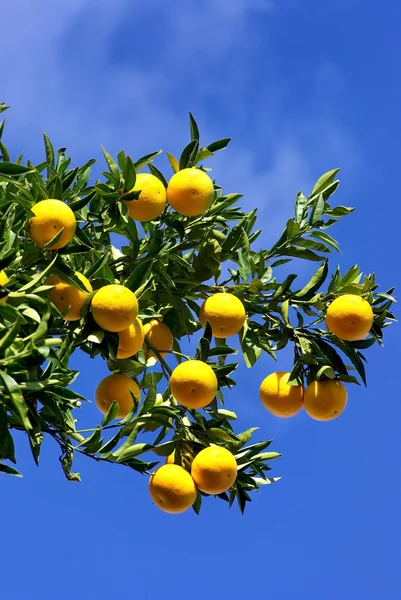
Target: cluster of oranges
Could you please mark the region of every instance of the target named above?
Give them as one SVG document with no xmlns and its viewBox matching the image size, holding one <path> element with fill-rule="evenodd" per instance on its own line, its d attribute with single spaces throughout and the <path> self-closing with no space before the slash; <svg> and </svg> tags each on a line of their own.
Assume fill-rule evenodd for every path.
<svg viewBox="0 0 401 600">
<path fill-rule="evenodd" d="M 196 499 L 197 489 L 208 494 L 219 494 L 229 489 L 236 480 L 237 466 L 234 455 L 223 447 L 211 446 L 200 451 L 195 457 L 189 456 L 190 472 L 182 465 L 174 464 L 174 457 L 168 457 L 167 462 L 151 475 L 149 487 L 151 496 L 156 505 L 167 512 L 177 513 L 189 509 Z M 165 356 L 173 347 L 173 336 L 167 325 L 155 318 L 144 324 L 138 316 L 138 300 L 131 290 L 119 284 L 108 284 L 94 292 L 90 307 L 93 319 L 102 330 L 119 334 L 117 359 L 131 358 L 143 347 L 146 358 Z M 198 216 L 210 207 L 214 193 L 213 182 L 205 172 L 194 167 L 176 172 L 171 179 L 166 189 L 159 179 L 150 174 L 138 174 L 132 192 L 140 192 L 137 200 L 124 200 L 131 218 L 143 222 L 153 220 L 161 215 L 168 201 L 173 209 L 185 216 Z M 337 417 L 344 409 L 347 401 L 347 391 L 341 381 L 328 379 L 313 381 L 306 389 L 288 384 L 289 372 L 275 372 L 266 377 L 260 387 L 260 398 L 267 410 L 279 417 L 289 417 L 299 412 L 303 407 L 310 416 L 318 420 L 330 420 Z M 46 199 L 37 203 L 32 209 L 33 215 L 28 222 L 28 233 L 35 244 L 48 250 L 55 250 L 66 246 L 73 238 L 76 228 L 75 216 L 70 207 L 60 200 Z M 213 368 L 201 360 L 188 360 L 179 364 L 172 372 L 169 382 L 171 394 L 178 403 L 187 408 L 200 409 L 209 405 L 216 396 L 218 382 Z M 372 326 L 373 314 L 370 304 L 360 296 L 345 294 L 333 300 L 328 309 L 326 317 L 327 328 L 340 339 L 349 341 L 364 339 Z M 245 307 L 239 298 L 227 292 L 210 295 L 200 307 L 199 320 L 204 328 L 209 321 L 214 338 L 228 338 L 240 332 L 246 319 Z M 136 382 L 126 375 L 113 374 L 100 381 L 96 391 L 97 406 L 105 414 L 115 400 L 119 407 L 117 418 L 124 418 L 133 407 L 133 396 L 139 401 L 140 391 Z M 58 275 L 52 274 L 46 282 L 53 287 L 48 296 L 67 321 L 79 320 L 82 308 L 89 294 L 93 292 L 91 284 L 82 273 L 76 272 L 86 292 L 64 281 Z M 8 282 L 7 274 L 0 272 L 0 286 Z"/>
</svg>

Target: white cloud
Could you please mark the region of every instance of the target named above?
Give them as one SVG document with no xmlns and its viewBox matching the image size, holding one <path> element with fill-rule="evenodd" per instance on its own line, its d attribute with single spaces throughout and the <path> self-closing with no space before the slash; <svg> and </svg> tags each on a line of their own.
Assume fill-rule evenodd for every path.
<svg viewBox="0 0 401 600">
<path fill-rule="evenodd" d="M 179 0 L 172 5 L 161 0 L 138 4 L 123 0 L 70 0 L 67 4 L 43 0 L 39 4 L 29 0 L 16 0 L 8 5 L 2 17 L 2 48 L 9 58 L 2 72 L 4 100 L 11 103 L 9 138 L 18 152 L 22 149 L 37 153 L 41 146 L 41 132 L 44 128 L 59 146 L 66 145 L 79 160 L 99 155 L 100 143 L 115 153 L 124 146 L 134 157 L 161 147 L 177 153 L 187 141 L 188 129 L 186 111 L 194 109 L 206 141 L 233 134 L 233 144 L 209 163 L 227 190 L 245 193 L 245 207 L 259 206 L 261 218 L 270 229 L 281 229 L 283 218 L 290 213 L 296 192 L 302 187 L 307 190 L 323 169 L 346 163 L 351 168 L 358 164 L 359 152 L 353 139 L 335 120 L 336 107 L 326 99 L 344 88 L 341 73 L 333 64 L 322 64 L 316 74 L 315 88 L 309 92 L 313 116 L 287 113 L 288 91 L 285 83 L 264 63 L 265 75 L 261 78 L 254 58 L 269 35 L 269 20 L 273 12 L 280 10 L 280 4 L 265 0 L 201 0 L 195 3 Z M 116 54 L 115 46 L 123 36 L 137 36 L 144 41 L 139 54 L 126 57 Z M 146 47 L 147 33 L 153 33 L 152 42 Z M 263 35 L 255 24 L 263 19 Z M 152 50 L 157 55 L 153 62 L 148 55 Z M 155 32 L 157 18 L 160 31 Z M 249 95 L 251 84 L 255 94 Z"/>
</svg>

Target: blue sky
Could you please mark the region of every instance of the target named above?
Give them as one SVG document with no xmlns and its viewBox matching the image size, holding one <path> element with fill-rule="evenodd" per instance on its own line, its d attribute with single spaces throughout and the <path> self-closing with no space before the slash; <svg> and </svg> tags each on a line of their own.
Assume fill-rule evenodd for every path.
<svg viewBox="0 0 401 600">
<path fill-rule="evenodd" d="M 2 10 L 2 99 L 13 106 L 7 117 L 5 140 L 15 156 L 23 149 L 34 162 L 43 159 L 41 132 L 45 130 L 57 146 L 66 146 L 77 162 L 100 156 L 100 143 L 114 154 L 123 148 L 134 157 L 161 148 L 178 153 L 188 139 L 187 111 L 193 111 L 206 142 L 232 135 L 233 143 L 213 161 L 213 174 L 226 191 L 244 192 L 246 208 L 258 207 L 266 245 L 275 238 L 291 212 L 296 191 L 309 188 L 323 171 L 340 166 L 342 184 L 335 200 L 358 209 L 334 231 L 343 251 L 338 260 L 344 269 L 357 262 L 367 272 L 375 271 L 384 289 L 399 282 L 399 209 L 398 186 L 401 87 L 399 73 L 401 7 L 395 0 L 382 3 L 354 0 L 212 0 L 186 1 L 70 0 L 66 2 L 15 0 Z M 147 480 L 122 468 L 76 460 L 84 482 L 68 483 L 63 476 L 51 440 L 45 446 L 40 470 L 33 466 L 23 438 L 17 448 L 24 479 L 2 477 L 1 596 L 3 600 L 134 597 L 142 600 L 200 598 L 349 599 L 398 598 L 401 513 L 399 422 L 401 411 L 397 374 L 401 346 L 398 326 L 386 330 L 385 347 L 369 350 L 368 390 L 350 385 L 347 411 L 333 423 L 316 423 L 303 414 L 287 421 L 266 414 L 258 400 L 258 383 L 276 367 L 268 357 L 262 358 L 251 374 L 243 365 L 228 404 L 242 415 L 238 428 L 260 425 L 260 439 L 274 437 L 273 447 L 285 456 L 271 465 L 282 481 L 263 489 L 243 516 L 210 498 L 199 517 L 190 512 L 176 518 L 158 511 L 147 498 Z M 77 390 L 90 398 L 107 368 L 79 356 L 72 363 L 86 373 L 77 383 Z M 95 405 L 82 408 L 81 423 L 98 422 Z M 156 165 L 168 171 L 164 157 Z M 288 368 L 285 356 L 278 367 Z"/>
</svg>

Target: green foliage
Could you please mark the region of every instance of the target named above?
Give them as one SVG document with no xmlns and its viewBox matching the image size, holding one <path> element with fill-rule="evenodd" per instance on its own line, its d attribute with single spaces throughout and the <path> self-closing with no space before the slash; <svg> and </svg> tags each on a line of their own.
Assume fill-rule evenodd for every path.
<svg viewBox="0 0 401 600">
<path fill-rule="evenodd" d="M 281 455 L 266 450 L 271 441 L 249 444 L 256 427 L 239 434 L 234 432 L 235 413 L 225 408 L 223 390 L 229 399 L 238 363 L 237 350 L 229 345 L 231 340 L 213 340 L 209 324 L 203 332 L 199 322 L 199 303 L 211 293 L 226 290 L 240 297 L 247 311 L 247 322 L 238 337 L 247 368 L 252 366 L 265 351 L 273 358 L 289 343 L 294 347 L 291 383 L 305 385 L 313 379 L 333 378 L 352 383 L 366 382 L 364 351 L 374 343 L 382 344 L 382 331 L 395 317 L 391 311 L 393 289 L 380 293 L 374 275 L 363 276 L 357 264 L 342 275 L 337 267 L 331 274 L 327 256 L 338 250 L 337 242 L 326 230 L 354 209 L 332 204 L 332 196 L 338 187 L 337 168 L 321 176 L 308 197 L 299 192 L 296 197 L 294 217 L 288 220 L 278 241 L 268 250 L 252 249 L 261 230 L 255 230 L 256 210 L 246 213 L 239 207 L 240 194 L 225 194 L 216 183 L 214 202 L 202 217 L 186 218 L 167 207 L 159 219 L 139 227 L 129 216 L 122 199 L 135 201 L 140 192 L 132 192 L 138 170 L 146 167 L 166 185 L 165 177 L 152 163 L 161 151 L 153 152 L 135 161 L 121 150 L 116 160 L 103 148 L 107 169 L 93 185 L 89 179 L 94 160 L 73 169 L 64 149 L 55 151 L 48 137 L 44 135 L 46 161 L 38 165 L 11 161 L 6 147 L 1 141 L 0 182 L 0 269 L 5 269 L 10 281 L 0 289 L 0 297 L 8 295 L 7 302 L 0 302 L 0 472 L 19 475 L 9 463 L 16 463 L 12 431 L 25 431 L 35 462 L 39 463 L 41 445 L 46 435 L 52 437 L 60 447 L 60 462 L 69 480 L 78 480 L 80 476 L 71 471 L 74 454 L 78 452 L 98 461 L 118 463 L 141 473 L 149 473 L 163 457 L 174 451 L 178 460 L 211 444 L 223 445 L 235 454 L 240 471 L 232 490 L 219 496 L 231 505 L 236 499 L 242 512 L 260 486 L 278 480 L 268 476 L 270 461 Z M 198 344 L 192 355 L 208 363 L 217 375 L 219 387 L 216 399 L 204 410 L 187 410 L 177 404 L 167 388 L 172 365 L 160 356 L 156 365 L 146 361 L 142 350 L 129 360 L 116 360 L 117 335 L 101 331 L 90 314 L 90 295 L 77 322 L 66 322 L 48 298 L 47 277 L 52 273 L 83 290 L 75 270 L 89 277 L 94 290 L 113 282 L 121 282 L 138 295 L 141 319 L 162 316 L 176 339 L 171 355 L 179 362 L 184 358 L 179 341 L 198 332 Z M 135 377 L 143 398 L 123 420 L 115 423 L 118 405 L 114 403 L 100 424 L 88 432 L 77 429 L 79 408 L 85 400 L 71 388 L 79 373 L 69 368 L 69 358 L 76 349 L 106 359 L 111 371 Z M 60 198 L 73 209 L 79 226 L 71 243 L 57 252 L 37 248 L 25 234 L 33 204 L 45 198 Z M 325 310 L 334 298 L 343 293 L 360 294 L 372 304 L 375 319 L 369 338 L 360 342 L 343 342 L 324 329 Z M 168 153 L 172 171 L 199 164 L 227 146 L 229 138 L 200 147 L 198 126 L 190 114 L 190 140 L 178 160 Z M 296 272 L 280 278 L 280 266 L 295 259 L 319 263 L 310 281 L 300 284 Z M 112 245 L 111 234 L 121 234 L 128 242 L 119 249 Z M 194 509 L 199 512 L 203 495 L 199 494 Z"/>
</svg>

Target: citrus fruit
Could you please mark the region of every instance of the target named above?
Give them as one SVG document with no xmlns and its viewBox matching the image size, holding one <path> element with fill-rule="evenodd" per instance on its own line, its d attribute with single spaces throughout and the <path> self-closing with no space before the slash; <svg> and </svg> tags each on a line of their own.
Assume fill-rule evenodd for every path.
<svg viewBox="0 0 401 600">
<path fill-rule="evenodd" d="M 260 398 L 265 408 L 274 415 L 278 417 L 290 417 L 296 414 L 302 409 L 303 403 L 304 390 L 303 386 L 292 386 L 288 384 L 288 381 L 290 373 L 286 372 L 274 372 L 264 379 L 260 387 Z"/>
<path fill-rule="evenodd" d="M 133 323 L 126 329 L 118 333 L 119 338 L 119 342 L 117 354 L 117 359 L 123 359 L 128 358 L 137 353 L 142 346 L 144 339 L 144 329 L 141 321 L 137 316 Z"/>
<path fill-rule="evenodd" d="M 160 180 L 154 175 L 147 173 L 139 173 L 136 177 L 135 185 L 129 192 L 140 191 L 138 199 L 126 201 L 122 198 L 123 203 L 127 206 L 130 218 L 142 222 L 152 221 L 161 215 L 166 205 L 166 189 Z"/>
<path fill-rule="evenodd" d="M 178 514 L 188 510 L 194 503 L 196 498 L 197 492 L 194 481 L 191 476 L 183 467 L 173 464 L 165 464 L 157 469 L 150 477 L 149 486 L 149 491 L 152 499 L 156 506 L 167 513 Z"/>
<path fill-rule="evenodd" d="M 91 305 L 92 315 L 97 324 L 106 331 L 113 332 L 120 332 L 128 328 L 136 319 L 138 312 L 138 302 L 134 293 L 124 286 L 117 284 L 109 284 L 99 289 L 93 297 Z"/>
<path fill-rule="evenodd" d="M 208 405 L 214 398 L 217 392 L 218 384 L 216 376 L 212 368 L 202 361 L 196 360 L 189 360 L 180 364 L 176 367 L 171 375 L 169 384 L 171 392 L 174 397 L 179 403 L 188 408 L 202 408 Z"/>
<path fill-rule="evenodd" d="M 339 381 L 326 379 L 312 382 L 305 390 L 304 399 L 304 404 L 305 410 L 309 416 L 318 421 L 328 421 L 337 418 L 345 409 L 347 402 L 347 392 L 345 386 Z"/>
<path fill-rule="evenodd" d="M 96 390 L 96 402 L 100 411 L 106 415 L 113 401 L 117 401 L 119 405 L 119 411 L 116 416 L 119 418 L 124 418 L 132 408 L 134 403 L 131 392 L 139 402 L 140 396 L 140 391 L 136 382 L 126 375 L 118 374 L 113 374 L 104 378 L 99 384 Z"/>
<path fill-rule="evenodd" d="M 237 474 L 237 463 L 232 453 L 228 450 L 224 448 L 216 446 L 211 446 L 200 451 L 193 460 L 191 468 L 191 475 L 198 489 L 203 492 L 209 494 L 219 494 L 227 490 L 234 484 Z"/>
<path fill-rule="evenodd" d="M 232 336 L 240 331 L 244 323 L 246 316 L 245 308 L 241 300 L 232 294 L 223 292 L 218 292 L 207 298 L 201 307 L 199 316 L 202 327 L 205 327 L 207 321 L 210 323 L 214 337 L 219 338 L 224 338 Z"/>
<path fill-rule="evenodd" d="M 4 270 L 3 270 L 1 271 L 0 272 L 0 286 L 4 286 L 8 283 L 9 279 Z M 6 302 L 8 297 L 8 295 L 6 295 L 0 298 L 1 303 L 2 302 Z"/>
<path fill-rule="evenodd" d="M 167 325 L 157 319 L 153 319 L 144 325 L 144 333 L 150 342 L 158 351 L 163 358 L 173 346 L 173 337 L 171 332 Z M 151 349 L 146 351 L 147 358 L 151 357 L 158 358 Z M 146 348 L 146 341 L 143 347 Z"/>
<path fill-rule="evenodd" d="M 30 238 L 38 247 L 43 247 L 63 229 L 60 238 L 53 244 L 45 249 L 52 250 L 59 249 L 65 247 L 72 239 L 75 233 L 76 227 L 76 221 L 74 213 L 68 205 L 57 199 L 45 199 L 35 204 L 31 209 L 35 216 L 29 219 L 27 231 Z"/>
<path fill-rule="evenodd" d="M 360 296 L 349 294 L 345 294 L 336 298 L 330 305 L 327 311 L 326 318 L 326 325 L 329 330 L 340 339 L 346 341 L 355 341 L 365 339 L 371 329 L 373 322 L 373 312 L 369 302 Z"/>
<path fill-rule="evenodd" d="M 168 184 L 167 191 L 167 197 L 168 201 L 174 210 L 185 216 L 197 216 L 202 214 L 209 208 L 214 196 L 214 188 L 213 183 L 209 176 L 202 170 L 195 168 L 186 168 L 179 171 L 173 175 Z"/>
<path fill-rule="evenodd" d="M 88 294 L 80 290 L 76 287 L 63 281 L 59 276 L 54 274 L 50 276 L 46 282 L 46 285 L 53 285 L 54 287 L 49 294 L 49 298 L 61 313 L 65 313 L 64 319 L 68 321 L 79 320 L 82 307 L 90 292 L 92 292 L 92 286 L 86 277 L 82 274 L 76 271 L 75 274 L 83 284 L 88 291 Z"/>
</svg>

